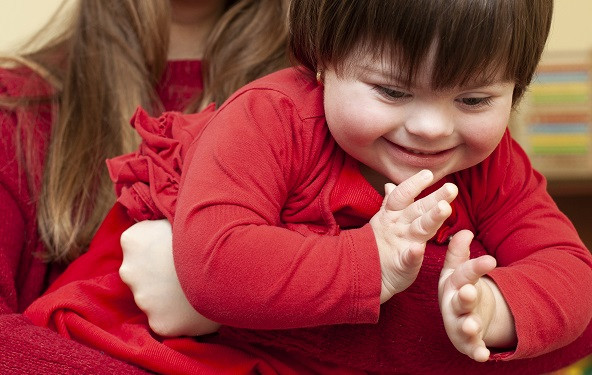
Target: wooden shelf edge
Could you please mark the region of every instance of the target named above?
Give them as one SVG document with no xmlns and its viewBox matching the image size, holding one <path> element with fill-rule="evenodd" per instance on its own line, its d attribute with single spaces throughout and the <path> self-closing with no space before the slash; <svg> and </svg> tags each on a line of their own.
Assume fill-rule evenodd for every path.
<svg viewBox="0 0 592 375">
<path fill-rule="evenodd" d="M 576 196 L 581 195 L 592 196 L 592 179 L 554 179 L 548 178 L 547 182 L 548 184 L 547 189 L 549 193 L 553 196 Z"/>
</svg>

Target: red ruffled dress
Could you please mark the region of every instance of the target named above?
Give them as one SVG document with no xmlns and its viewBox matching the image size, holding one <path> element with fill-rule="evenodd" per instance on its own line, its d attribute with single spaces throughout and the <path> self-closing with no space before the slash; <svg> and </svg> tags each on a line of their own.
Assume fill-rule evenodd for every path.
<svg viewBox="0 0 592 375">
<path fill-rule="evenodd" d="M 168 218 L 172 223 L 183 158 L 189 146 L 214 112 L 214 104 L 199 113 L 181 117 L 176 113 L 166 113 L 157 119 L 150 117 L 140 108 L 132 119 L 132 124 L 144 140 L 137 153 L 125 155 L 108 161 L 109 170 L 120 198 L 99 229 L 87 253 L 75 260 L 42 297 L 32 304 L 25 314 L 36 324 L 50 327 L 65 336 L 157 373 L 178 374 L 290 374 L 322 373 L 356 374 L 360 371 L 341 369 L 312 360 L 302 359 L 294 360 L 282 353 L 241 343 L 217 343 L 217 334 L 200 338 L 160 338 L 151 331 L 144 313 L 138 309 L 130 291 L 120 278 L 118 272 L 122 257 L 119 239 L 122 232 L 137 221 Z"/>
</svg>

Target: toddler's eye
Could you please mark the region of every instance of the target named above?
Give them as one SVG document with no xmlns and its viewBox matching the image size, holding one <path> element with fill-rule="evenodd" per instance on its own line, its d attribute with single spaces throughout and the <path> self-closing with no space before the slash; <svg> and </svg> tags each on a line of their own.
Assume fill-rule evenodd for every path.
<svg viewBox="0 0 592 375">
<path fill-rule="evenodd" d="M 463 105 L 471 107 L 477 107 L 489 105 L 491 102 L 491 97 L 467 97 L 465 98 L 460 98 L 459 100 Z"/>
<path fill-rule="evenodd" d="M 374 88 L 379 94 L 387 99 L 391 100 L 395 100 L 400 99 L 411 97 L 411 95 L 409 94 L 395 89 L 391 89 L 386 87 L 380 86 L 375 86 Z"/>
</svg>

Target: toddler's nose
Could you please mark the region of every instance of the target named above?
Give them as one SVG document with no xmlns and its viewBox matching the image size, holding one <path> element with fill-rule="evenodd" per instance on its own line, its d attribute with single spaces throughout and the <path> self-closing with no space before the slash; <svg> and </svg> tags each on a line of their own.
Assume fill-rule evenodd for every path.
<svg viewBox="0 0 592 375">
<path fill-rule="evenodd" d="M 405 124 L 405 127 L 408 132 L 422 138 L 431 139 L 436 139 L 448 136 L 454 131 L 454 125 L 452 117 L 447 109 L 439 106 L 423 106 L 414 110 L 413 115 L 408 118 Z"/>
</svg>

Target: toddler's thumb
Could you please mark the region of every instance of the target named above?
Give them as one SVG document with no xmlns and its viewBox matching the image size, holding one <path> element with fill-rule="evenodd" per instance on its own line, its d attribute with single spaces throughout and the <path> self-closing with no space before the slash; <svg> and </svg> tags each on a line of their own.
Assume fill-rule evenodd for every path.
<svg viewBox="0 0 592 375">
<path fill-rule="evenodd" d="M 443 269 L 454 269 L 469 259 L 470 255 L 470 245 L 472 240 L 474 236 L 472 232 L 468 230 L 461 230 L 453 236 L 449 243 L 448 248 L 445 259 Z"/>
<path fill-rule="evenodd" d="M 382 203 L 382 207 L 384 207 L 385 206 L 389 196 L 396 186 L 395 184 L 389 182 L 384 185 L 385 193 L 385 195 Z"/>
</svg>

